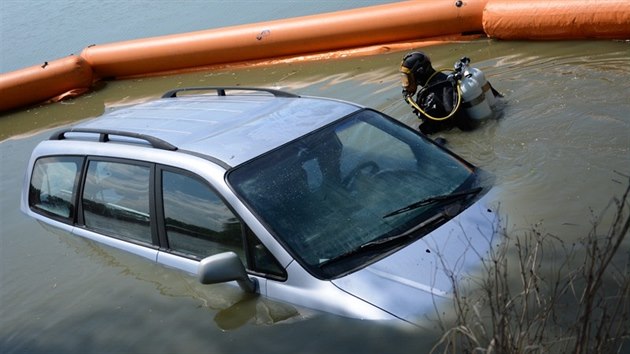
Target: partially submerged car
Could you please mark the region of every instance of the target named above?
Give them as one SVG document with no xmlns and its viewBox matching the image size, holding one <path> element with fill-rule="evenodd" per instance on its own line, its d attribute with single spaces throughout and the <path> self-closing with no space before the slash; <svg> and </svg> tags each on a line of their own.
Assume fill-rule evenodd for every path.
<svg viewBox="0 0 630 354">
<path fill-rule="evenodd" d="M 273 299 L 354 318 L 403 321 L 417 325 L 434 310 L 434 302 L 449 295 L 452 287 L 450 275 L 472 269 L 488 246 L 495 219 L 487 192 L 492 188 L 493 178 L 420 133 L 375 110 L 339 100 L 300 96 L 272 89 L 211 87 L 169 90 L 160 100 L 110 111 L 104 115 L 57 132 L 34 148 L 27 170 L 21 200 L 22 211 L 38 220 L 75 234 L 196 275 L 203 284 L 229 282 Z"/>
</svg>

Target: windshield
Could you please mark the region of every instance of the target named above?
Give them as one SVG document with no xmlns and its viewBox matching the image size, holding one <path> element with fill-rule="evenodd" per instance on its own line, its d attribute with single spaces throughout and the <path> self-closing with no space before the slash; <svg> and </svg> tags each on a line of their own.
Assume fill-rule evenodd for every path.
<svg viewBox="0 0 630 354">
<path fill-rule="evenodd" d="M 330 278 L 373 260 L 383 253 L 370 252 L 357 256 L 353 263 L 328 267 L 336 258 L 353 253 L 366 243 L 403 233 L 432 218 L 440 211 L 440 203 L 426 203 L 394 215 L 389 215 L 392 211 L 431 197 L 444 195 L 467 187 L 473 179 L 473 168 L 407 127 L 372 110 L 362 110 L 337 122 L 238 167 L 228 174 L 228 180 L 238 194 L 267 225 L 275 236 L 304 267 L 319 278 Z M 425 235 L 430 229 L 422 231 Z"/>
</svg>

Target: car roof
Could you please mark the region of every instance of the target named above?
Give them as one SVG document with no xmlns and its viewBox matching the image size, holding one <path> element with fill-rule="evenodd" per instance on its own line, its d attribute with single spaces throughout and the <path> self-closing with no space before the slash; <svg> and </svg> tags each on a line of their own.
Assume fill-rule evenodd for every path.
<svg viewBox="0 0 630 354">
<path fill-rule="evenodd" d="M 156 138 L 178 149 L 204 155 L 219 160 L 229 166 L 234 166 L 260 155 L 343 117 L 362 108 L 358 105 L 338 100 L 314 97 L 302 97 L 278 91 L 262 89 L 244 89 L 256 92 L 228 94 L 202 94 L 177 96 L 171 92 L 166 93 L 161 99 L 141 104 L 113 110 L 95 119 L 77 125 L 71 130 L 110 131 L 130 133 Z"/>
</svg>

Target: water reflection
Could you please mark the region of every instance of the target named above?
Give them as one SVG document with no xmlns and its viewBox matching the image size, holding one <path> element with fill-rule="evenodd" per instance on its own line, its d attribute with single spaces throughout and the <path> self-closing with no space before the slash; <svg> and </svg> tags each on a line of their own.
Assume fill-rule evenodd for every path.
<svg viewBox="0 0 630 354">
<path fill-rule="evenodd" d="M 107 351 L 194 352 L 248 352 L 254 348 L 259 352 L 294 353 L 297 347 L 302 354 L 354 349 L 363 352 L 388 352 L 392 341 L 399 341 L 398 347 L 405 351 L 428 347 L 435 335 L 428 331 L 422 332 L 337 317 L 267 300 L 241 291 L 237 288 L 224 285 L 203 286 L 197 283 L 195 278 L 136 258 L 123 252 L 40 225 L 46 229 L 46 237 L 56 239 L 59 247 L 71 253 L 57 262 L 56 271 L 60 273 L 38 290 L 47 300 L 36 301 L 31 308 L 35 317 L 14 320 L 10 336 L 2 336 L 0 347 L 19 351 L 38 352 L 97 352 L 107 347 Z M 70 276 L 67 267 L 82 268 Z"/>
<path fill-rule="evenodd" d="M 237 287 L 224 284 L 214 285 L 203 285 L 198 282 L 196 276 L 187 274 L 156 264 L 148 263 L 124 252 L 92 241 L 75 236 L 44 224 L 39 224 L 49 233 L 57 236 L 59 241 L 77 254 L 88 258 L 93 262 L 123 275 L 152 284 L 161 295 L 171 297 L 185 297 L 193 299 L 203 308 L 216 312 L 214 319 L 219 329 L 234 330 L 246 324 L 265 325 L 271 325 L 285 321 L 296 321 L 306 319 L 314 312 L 306 309 L 301 310 L 289 304 L 281 303 L 262 298 L 258 295 L 244 292 Z"/>
</svg>

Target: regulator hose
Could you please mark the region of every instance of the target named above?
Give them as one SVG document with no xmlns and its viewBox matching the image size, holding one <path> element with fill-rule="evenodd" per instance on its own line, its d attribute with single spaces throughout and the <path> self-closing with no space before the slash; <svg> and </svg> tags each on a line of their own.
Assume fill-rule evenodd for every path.
<svg viewBox="0 0 630 354">
<path fill-rule="evenodd" d="M 408 96 L 406 100 L 410 105 L 431 120 L 436 121 L 442 121 L 452 117 L 456 113 L 460 106 L 461 102 L 461 89 L 459 84 L 459 80 L 456 81 L 457 93 L 457 101 L 455 106 L 447 116 L 443 117 L 434 117 L 425 112 L 412 98 L 412 96 Z M 440 69 L 433 73 L 428 79 L 423 87 L 424 88 L 428 87 L 431 80 L 434 76 L 441 72 L 446 71 L 452 71 L 449 69 Z"/>
</svg>

